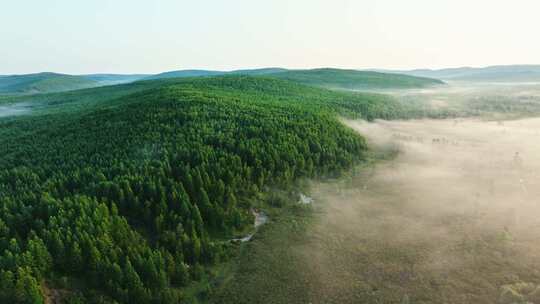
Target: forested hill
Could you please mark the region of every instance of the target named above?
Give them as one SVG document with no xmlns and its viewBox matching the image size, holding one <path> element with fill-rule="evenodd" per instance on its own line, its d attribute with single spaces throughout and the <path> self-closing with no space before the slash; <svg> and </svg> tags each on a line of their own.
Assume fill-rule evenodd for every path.
<svg viewBox="0 0 540 304">
<path fill-rule="evenodd" d="M 205 269 L 227 258 L 231 249 L 228 240 L 254 222 L 250 210 L 255 200 L 263 198 L 269 187 L 288 187 L 300 178 L 335 175 L 362 159 L 366 146 L 363 139 L 337 121 L 335 112 L 372 119 L 378 117 L 391 118 L 398 114 L 399 106 L 390 99 L 375 95 L 341 93 L 309 87 L 275 79 L 244 77 L 210 78 L 144 82 L 63 93 L 2 100 L 7 105 L 23 101 L 31 105 L 29 114 L 0 118 L 0 298 L 0 303 L 42 303 L 54 295 L 76 303 L 177 303 L 186 296 L 183 287 L 203 277 Z"/>
<path fill-rule="evenodd" d="M 396 89 L 419 88 L 445 84 L 437 79 L 398 74 L 394 74 L 365 71 L 334 69 L 326 68 L 324 69 L 300 70 L 293 70 L 272 74 L 271 76 L 277 78 L 296 82 L 308 85 L 311 85 L 334 89 L 360 90 L 365 89 Z"/>
<path fill-rule="evenodd" d="M 37 74 L 16 75 L 8 76 L 4 76 L 0 78 L 0 94 L 30 94 L 54 92 L 73 90 L 98 86 L 100 84 L 96 81 L 80 76 L 69 75 L 53 73 L 39 73 Z"/>
<path fill-rule="evenodd" d="M 287 69 L 279 68 L 261 68 L 259 69 L 247 69 L 228 71 L 199 70 L 185 70 L 171 71 L 158 74 L 147 77 L 146 80 L 155 79 L 180 78 L 187 77 L 198 77 L 221 76 L 229 75 L 257 76 L 268 75 L 281 72 L 287 71 Z"/>
<path fill-rule="evenodd" d="M 72 75 L 52 73 L 45 73 L 5 76 L 0 76 L 0 95 L 23 95 L 70 91 L 81 89 L 135 82 L 141 80 L 162 80 L 178 78 L 185 78 L 190 79 L 196 77 L 206 78 L 220 76 L 261 76 L 286 80 L 302 84 L 333 89 L 361 90 L 368 89 L 396 89 L 418 88 L 442 84 L 442 80 L 389 73 L 384 73 L 339 69 L 290 70 L 280 68 L 261 68 L 259 69 L 248 69 L 229 71 L 195 70 L 183 70 L 166 72 L 154 75 L 134 74 L 129 75 L 117 74 L 104 74 Z"/>
<path fill-rule="evenodd" d="M 359 90 L 368 89 L 398 89 L 419 88 L 445 84 L 437 79 L 390 73 L 382 73 L 378 72 L 328 68 L 303 70 L 291 70 L 276 68 L 268 68 L 266 69 L 240 70 L 227 72 L 204 70 L 184 70 L 167 72 L 148 77 L 147 79 L 160 79 L 190 77 L 207 77 L 221 75 L 250 75 L 263 76 L 286 80 L 307 85 L 335 89 Z"/>
</svg>

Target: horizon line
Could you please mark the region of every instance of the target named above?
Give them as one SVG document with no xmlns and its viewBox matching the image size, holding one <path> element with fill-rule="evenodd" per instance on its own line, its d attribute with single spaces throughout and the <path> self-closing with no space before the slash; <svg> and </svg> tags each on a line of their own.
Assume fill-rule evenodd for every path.
<svg viewBox="0 0 540 304">
<path fill-rule="evenodd" d="M 43 74 L 50 73 L 54 74 L 76 76 L 99 75 L 143 75 L 147 76 L 156 75 L 169 72 L 184 71 L 207 71 L 227 73 L 238 71 L 247 70 L 274 69 L 297 70 L 331 69 L 366 71 L 389 71 L 393 72 L 406 71 L 429 70 L 433 71 L 453 69 L 479 69 L 495 67 L 501 67 L 520 66 L 527 67 L 540 66 L 540 63 L 522 63 L 518 64 L 504 64 L 482 65 L 475 65 L 451 66 L 432 68 L 419 67 L 413 68 L 380 68 L 376 67 L 366 68 L 341 67 L 323 66 L 312 67 L 294 68 L 278 66 L 245 67 L 241 68 L 231 69 L 194 68 L 181 68 L 177 69 L 163 70 L 160 72 L 131 72 L 127 73 L 119 72 L 100 72 L 80 73 L 60 72 L 49 70 L 25 73 L 0 73 L 0 76 L 17 76 Z"/>
</svg>

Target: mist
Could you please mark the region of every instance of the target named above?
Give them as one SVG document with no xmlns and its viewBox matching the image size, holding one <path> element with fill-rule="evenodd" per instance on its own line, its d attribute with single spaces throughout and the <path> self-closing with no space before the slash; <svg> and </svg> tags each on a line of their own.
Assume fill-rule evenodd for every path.
<svg viewBox="0 0 540 304">
<path fill-rule="evenodd" d="M 16 103 L 18 104 L 4 105 L 0 105 L 0 118 L 8 117 L 13 116 L 26 114 L 30 112 L 30 110 L 27 104 L 23 103 Z"/>
<path fill-rule="evenodd" d="M 540 206 L 538 199 L 540 192 L 540 118 L 516 118 L 511 112 L 503 113 L 512 120 L 504 119 L 501 113 L 495 120 L 491 107 L 488 115 L 461 119 L 425 119 L 402 121 L 377 121 L 372 123 L 344 120 L 346 125 L 368 138 L 371 146 L 380 155 L 397 155 L 393 158 L 375 162 L 374 166 L 358 168 L 347 181 L 316 183 L 312 186 L 318 218 L 305 243 L 299 250 L 309 266 L 306 274 L 310 279 L 310 295 L 314 303 L 540 303 Z M 491 96 L 504 96 L 518 104 L 524 95 L 536 102 L 537 86 L 499 87 L 497 91 L 490 87 Z M 460 96 L 468 102 L 475 103 L 479 87 L 448 87 L 440 91 L 431 91 L 425 101 L 438 100 L 434 96 Z M 454 107 L 452 97 L 436 103 L 438 107 Z"/>
<path fill-rule="evenodd" d="M 391 95 L 406 106 L 411 106 L 416 112 L 419 108 L 423 110 L 422 116 L 437 118 L 481 116 L 485 119 L 505 119 L 534 116 L 540 114 L 540 83 L 532 82 L 501 83 L 452 81 L 440 86 L 430 88 L 411 90 L 383 90 L 378 92 Z"/>
</svg>

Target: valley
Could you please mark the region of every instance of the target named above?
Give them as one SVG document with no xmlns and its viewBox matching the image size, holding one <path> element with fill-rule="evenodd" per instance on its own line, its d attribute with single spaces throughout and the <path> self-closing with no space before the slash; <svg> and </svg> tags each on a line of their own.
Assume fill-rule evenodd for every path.
<svg viewBox="0 0 540 304">
<path fill-rule="evenodd" d="M 534 217 L 525 216 L 534 208 L 536 167 L 538 119 L 530 119 L 540 112 L 539 85 L 531 83 L 521 85 L 444 83 L 428 79 L 340 70 L 277 71 L 286 77 L 267 76 L 276 70 L 266 69 L 246 74 L 153 79 L 60 92 L 9 95 L 0 98 L 0 202 L 0 245 L 4 253 L 0 258 L 0 299 L 30 299 L 49 302 L 124 303 L 353 303 L 358 302 L 407 303 L 472 301 L 489 304 L 493 299 L 535 301 L 538 279 L 526 270 L 535 268 L 536 259 L 527 251 L 536 237 Z M 94 80 L 110 81 L 121 76 L 98 74 Z"/>
<path fill-rule="evenodd" d="M 393 0 L 366 1 L 336 0 L 208 1 L 167 0 L 157 1 L 104 0 L 82 1 L 56 0 L 52 1 L 4 1 L 0 13 L 0 304 L 540 304 L 540 78 L 539 1 Z"/>
</svg>

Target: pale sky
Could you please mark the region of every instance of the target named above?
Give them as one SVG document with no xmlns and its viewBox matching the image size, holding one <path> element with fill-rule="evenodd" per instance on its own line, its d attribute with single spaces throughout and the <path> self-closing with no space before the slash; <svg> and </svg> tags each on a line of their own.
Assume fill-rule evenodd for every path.
<svg viewBox="0 0 540 304">
<path fill-rule="evenodd" d="M 25 73 L 47 71 L 78 74 L 104 72 L 113 73 L 152 73 L 181 69 L 214 69 L 223 70 L 263 67 L 313 68 L 317 67 L 364 68 L 431 68 L 509 64 L 540 64 L 540 0 L 301 0 L 0 0 L 0 74 Z"/>
</svg>

